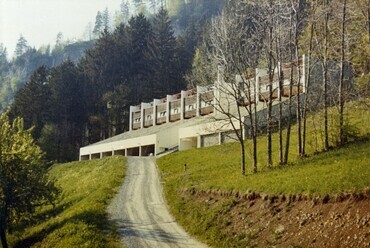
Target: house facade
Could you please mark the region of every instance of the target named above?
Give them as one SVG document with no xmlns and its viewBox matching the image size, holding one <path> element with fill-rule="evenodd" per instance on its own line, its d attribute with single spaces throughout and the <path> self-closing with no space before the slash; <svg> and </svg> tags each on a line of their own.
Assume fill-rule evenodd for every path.
<svg viewBox="0 0 370 248">
<path fill-rule="evenodd" d="M 80 160 L 96 159 L 114 155 L 135 156 L 155 156 L 173 150 L 184 150 L 220 144 L 233 141 L 235 137 L 234 128 L 240 129 L 240 122 L 223 118 L 226 112 L 219 109 L 234 111 L 241 105 L 255 104 L 260 121 L 263 122 L 265 109 L 267 105 L 269 89 L 271 84 L 274 100 L 280 93 L 279 80 L 278 75 L 284 75 L 282 95 L 285 101 L 289 95 L 295 96 L 306 91 L 305 65 L 307 60 L 304 55 L 298 62 L 282 64 L 274 70 L 272 86 L 266 69 L 256 69 L 255 75 L 247 80 L 238 74 L 235 78 L 235 83 L 229 84 L 223 81 L 222 68 L 220 68 L 216 82 L 212 85 L 207 87 L 199 86 L 189 90 L 185 90 L 173 95 L 168 95 L 164 98 L 156 99 L 148 103 L 144 102 L 130 107 L 129 120 L 129 131 L 90 145 L 80 148 Z M 274 101 L 273 111 L 282 102 Z M 237 101 L 231 92 L 240 94 Z M 290 94 L 290 83 L 292 79 L 294 83 Z M 242 125 L 248 125 L 248 118 L 246 118 Z M 246 96 L 246 84 L 250 94 Z M 298 88 L 298 77 L 301 86 Z M 245 110 L 242 115 L 247 116 Z"/>
</svg>

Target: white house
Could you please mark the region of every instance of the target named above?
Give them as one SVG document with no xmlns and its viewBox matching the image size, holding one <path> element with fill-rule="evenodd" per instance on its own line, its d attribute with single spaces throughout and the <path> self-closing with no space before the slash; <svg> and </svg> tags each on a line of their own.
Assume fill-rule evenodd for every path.
<svg viewBox="0 0 370 248">
<path fill-rule="evenodd" d="M 221 69 L 214 85 L 207 87 L 198 86 L 193 89 L 185 90 L 173 95 L 168 95 L 164 98 L 156 99 L 149 103 L 143 103 L 130 107 L 129 122 L 129 131 L 96 143 L 80 148 L 80 160 L 96 159 L 112 155 L 141 156 L 157 155 L 173 149 L 185 150 L 193 148 L 202 147 L 233 141 L 233 133 L 230 121 L 222 120 L 222 114 L 215 105 L 220 104 L 227 107 L 231 111 L 235 111 L 239 103 L 229 97 L 227 91 L 238 84 L 229 85 L 223 81 Z M 257 104 L 257 110 L 262 112 L 266 107 L 267 96 L 270 80 L 266 70 L 256 69 L 255 77 L 248 79 L 250 83 L 249 90 L 254 93 L 248 103 L 243 100 L 243 104 Z M 289 87 L 291 75 L 296 82 L 298 78 L 298 71 L 295 63 L 287 63 L 277 67 L 274 74 L 273 89 L 273 97 L 277 98 L 279 93 L 278 80 L 279 67 L 283 67 L 284 78 L 282 95 L 285 97 L 289 96 Z M 304 55 L 298 62 L 301 70 L 300 78 L 301 86 L 299 90 L 296 83 L 293 88 L 292 95 L 306 92 L 305 71 L 306 59 Z M 234 79 L 238 82 L 244 81 L 242 77 L 238 75 Z M 242 100 L 247 96 L 241 95 Z M 236 126 L 241 125 L 235 122 Z"/>
</svg>

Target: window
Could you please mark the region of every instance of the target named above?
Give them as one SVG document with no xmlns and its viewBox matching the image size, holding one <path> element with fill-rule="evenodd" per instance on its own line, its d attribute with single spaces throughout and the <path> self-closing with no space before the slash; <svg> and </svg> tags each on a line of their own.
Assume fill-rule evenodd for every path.
<svg viewBox="0 0 370 248">
<path fill-rule="evenodd" d="M 173 114 L 177 114 L 178 112 L 178 108 L 174 109 L 173 110 Z"/>
<path fill-rule="evenodd" d="M 166 115 L 166 111 L 162 111 L 162 113 L 161 111 L 159 116 L 161 117 L 165 117 Z"/>
<path fill-rule="evenodd" d="M 147 115 L 146 119 L 149 120 L 153 119 L 152 118 L 152 115 Z"/>
<path fill-rule="evenodd" d="M 188 110 L 193 110 L 194 108 L 194 106 L 192 105 L 188 105 Z"/>
</svg>

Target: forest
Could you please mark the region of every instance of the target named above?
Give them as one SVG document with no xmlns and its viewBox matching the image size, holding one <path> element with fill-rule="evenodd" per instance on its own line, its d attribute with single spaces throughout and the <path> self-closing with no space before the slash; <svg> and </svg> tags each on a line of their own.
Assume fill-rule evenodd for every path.
<svg viewBox="0 0 370 248">
<path fill-rule="evenodd" d="M 30 77 L 18 77 L 14 85 L 21 85 L 23 80 L 27 81 L 16 93 L 8 112 L 11 118 L 22 116 L 26 128 L 34 126 L 33 137 L 46 153 L 50 161 L 69 161 L 77 159 L 79 147 L 87 145 L 123 132 L 128 130 L 128 114 L 129 106 L 164 96 L 198 84 L 212 84 L 215 79 L 217 65 L 223 65 L 225 69 L 225 80 L 230 80 L 237 74 L 248 74 L 257 67 L 263 67 L 273 71 L 278 61 L 289 62 L 296 60 L 303 54 L 318 58 L 319 64 L 327 74 L 329 70 L 329 61 L 335 61 L 337 65 L 334 69 L 343 72 L 344 64 L 350 64 L 353 69 L 357 96 L 368 95 L 370 72 L 370 48 L 369 44 L 370 22 L 370 2 L 365 0 L 348 1 L 342 0 L 324 0 L 316 1 L 302 0 L 273 2 L 269 1 L 226 1 L 198 1 L 194 0 L 176 7 L 176 15 L 170 16 L 166 9 L 160 8 L 156 14 L 149 16 L 140 13 L 110 29 L 100 26 L 97 38 L 83 44 L 87 49 L 79 59 L 71 57 L 61 58 L 59 65 L 42 61 L 43 56 L 33 49 L 29 49 L 25 52 L 21 49 L 15 60 L 10 63 L 0 59 L 0 66 L 9 70 L 14 63 L 28 63 L 25 57 L 31 51 L 40 57 L 40 62 L 35 64 L 27 73 Z M 324 92 L 321 108 L 326 109 L 330 101 L 325 89 L 330 81 L 325 79 L 322 85 Z M 343 90 L 341 95 L 334 97 L 342 114 L 346 100 Z M 298 122 L 304 125 L 304 110 L 298 116 Z M 338 86 L 349 80 L 342 76 Z M 267 132 L 270 136 L 273 129 L 272 125 L 267 127 Z M 174 5 L 168 8 L 173 13 Z M 44 56 L 46 60 L 52 58 L 48 55 Z M 304 155 L 304 148 L 300 147 L 301 151 Z M 11 82 L 8 87 L 14 87 Z"/>
<path fill-rule="evenodd" d="M 203 32 L 211 17 L 219 13 L 224 5 L 224 0 L 208 1 L 188 1 L 187 5 L 180 1 L 174 6 L 175 1 L 168 7 L 172 14 L 164 8 L 160 9 L 153 15 L 140 13 L 131 17 L 125 22 L 121 17 L 119 25 L 112 25 L 112 20 L 108 19 L 107 10 L 97 12 L 95 26 L 91 31 L 91 40 L 75 43 L 63 42 L 62 34 L 58 34 L 56 45 L 51 52 L 49 47 L 37 49 L 31 48 L 24 37 L 19 38 L 14 59 L 9 62 L 6 58 L 6 49 L 2 47 L 1 74 L 2 91 L 0 101 L 3 105 L 3 112 L 6 108 L 11 119 L 20 116 L 24 119 L 25 128 L 35 127 L 32 133 L 34 138 L 46 154 L 48 161 L 69 161 L 78 159 L 79 147 L 110 137 L 128 130 L 128 106 L 176 92 L 187 87 L 185 76 L 191 69 L 196 46 L 201 43 Z M 128 11 L 123 7 L 121 11 Z"/>
</svg>

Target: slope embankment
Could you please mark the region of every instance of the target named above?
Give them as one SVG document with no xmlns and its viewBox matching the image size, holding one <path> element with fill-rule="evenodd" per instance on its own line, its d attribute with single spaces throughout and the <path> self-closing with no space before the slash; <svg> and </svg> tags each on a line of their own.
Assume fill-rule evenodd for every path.
<svg viewBox="0 0 370 248">
<path fill-rule="evenodd" d="M 244 194 L 216 191 L 202 191 L 186 190 L 181 193 L 181 210 L 174 210 L 184 226 L 188 227 L 192 234 L 201 236 L 206 242 L 215 247 L 370 247 L 370 189 L 361 193 L 318 196 L 298 195 L 266 195 L 251 192 Z"/>
<path fill-rule="evenodd" d="M 157 162 L 160 169 L 166 195 L 172 213 L 176 219 L 187 231 L 212 247 L 366 247 L 370 247 L 370 168 L 369 164 L 370 152 L 370 138 L 364 135 L 363 139 L 329 151 L 316 154 L 312 153 L 306 158 L 294 161 L 290 165 L 271 168 L 260 168 L 259 173 L 242 176 L 239 171 L 238 148 L 237 144 L 231 144 L 175 153 L 161 158 Z M 184 172 L 184 163 L 188 165 Z"/>
</svg>

